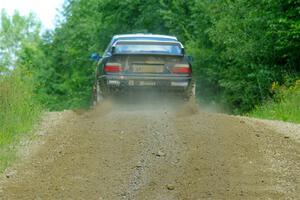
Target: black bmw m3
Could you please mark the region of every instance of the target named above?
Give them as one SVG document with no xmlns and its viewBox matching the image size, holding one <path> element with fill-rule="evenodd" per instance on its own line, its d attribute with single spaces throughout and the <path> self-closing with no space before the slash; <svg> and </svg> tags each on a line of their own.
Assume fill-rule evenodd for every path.
<svg viewBox="0 0 300 200">
<path fill-rule="evenodd" d="M 175 37 L 162 35 L 142 34 L 132 34 L 128 35 L 118 35 L 113 37 L 102 58 L 96 54 L 93 55 L 93 59 L 98 61 L 96 72 L 96 79 L 94 89 L 94 101 L 96 102 L 100 101 L 105 97 L 116 93 L 125 92 L 129 90 L 142 90 L 153 89 L 166 92 L 174 92 L 188 99 L 195 94 L 195 84 L 192 78 L 192 73 L 191 58 L 185 55 L 184 48 L 182 44 Z"/>
</svg>

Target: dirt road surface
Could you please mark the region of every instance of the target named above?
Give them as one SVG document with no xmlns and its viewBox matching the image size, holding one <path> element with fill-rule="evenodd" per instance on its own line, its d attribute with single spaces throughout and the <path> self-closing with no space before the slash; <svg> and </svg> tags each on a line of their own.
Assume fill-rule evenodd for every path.
<svg viewBox="0 0 300 200">
<path fill-rule="evenodd" d="M 278 129 L 262 121 L 206 112 L 192 103 L 172 102 L 167 99 L 162 101 L 151 102 L 146 105 L 137 101 L 114 102 L 108 101 L 100 104 L 90 111 L 67 111 L 60 113 L 49 113 L 45 118 L 36 134 L 38 138 L 20 152 L 22 159 L 3 174 L 0 183 L 0 199 L 9 200 L 36 200 L 53 199 L 82 200 L 189 200 L 212 199 L 300 199 L 300 143 L 299 139 L 300 131 L 299 127 L 295 126 L 292 133 L 288 128 Z"/>
</svg>

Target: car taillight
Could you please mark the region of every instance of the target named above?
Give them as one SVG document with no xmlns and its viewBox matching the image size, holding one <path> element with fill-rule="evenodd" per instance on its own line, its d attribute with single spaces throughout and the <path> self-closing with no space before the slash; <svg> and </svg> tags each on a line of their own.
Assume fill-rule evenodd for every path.
<svg viewBox="0 0 300 200">
<path fill-rule="evenodd" d="M 192 71 L 189 65 L 181 64 L 177 64 L 179 65 L 175 65 L 172 69 L 172 72 L 178 74 L 187 74 L 192 73 Z"/>
<path fill-rule="evenodd" d="M 104 67 L 104 71 L 110 73 L 115 73 L 123 71 L 123 68 L 120 64 L 116 63 L 107 63 Z"/>
</svg>

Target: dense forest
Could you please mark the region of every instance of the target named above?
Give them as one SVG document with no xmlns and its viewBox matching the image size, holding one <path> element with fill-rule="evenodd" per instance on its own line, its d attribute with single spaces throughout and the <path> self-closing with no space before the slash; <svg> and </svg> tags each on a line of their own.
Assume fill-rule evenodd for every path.
<svg viewBox="0 0 300 200">
<path fill-rule="evenodd" d="M 300 76 L 300 0 L 154 0 L 126 0 L 122 1 L 114 0 L 66 0 L 55 29 L 39 35 L 39 24 L 34 20 L 34 16 L 24 17 L 22 22 L 17 22 L 16 16 L 10 18 L 2 12 L 1 24 L 0 69 L 3 74 L 12 65 L 25 71 L 33 82 L 34 94 L 40 103 L 50 110 L 58 110 L 88 106 L 91 101 L 92 87 L 94 80 L 95 63 L 89 59 L 90 54 L 94 52 L 102 53 L 113 35 L 129 33 L 149 33 L 175 35 L 183 42 L 188 53 L 194 57 L 194 75 L 197 82 L 197 95 L 202 102 L 214 102 L 224 105 L 233 113 L 242 113 L 250 111 L 256 106 L 271 99 L 274 95 L 272 84 L 291 86 Z M 14 27 L 14 24 L 23 24 L 23 26 Z M 8 36 L 4 33 L 13 33 Z"/>
</svg>

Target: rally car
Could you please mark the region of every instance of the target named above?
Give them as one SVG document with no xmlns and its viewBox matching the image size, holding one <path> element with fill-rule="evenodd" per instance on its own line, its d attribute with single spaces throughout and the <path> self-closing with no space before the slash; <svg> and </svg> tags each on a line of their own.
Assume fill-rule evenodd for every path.
<svg viewBox="0 0 300 200">
<path fill-rule="evenodd" d="M 97 54 L 92 55 L 93 60 L 97 60 L 96 78 L 94 88 L 94 101 L 97 102 L 108 96 L 118 93 L 125 93 L 130 90 L 136 90 L 155 89 L 159 91 L 170 92 L 175 92 L 185 98 L 188 99 L 195 94 L 195 84 L 192 77 L 191 57 L 185 55 L 184 47 L 175 37 L 163 35 L 141 34 L 130 34 L 128 35 L 117 35 L 113 37 L 104 54 L 102 57 Z"/>
</svg>

